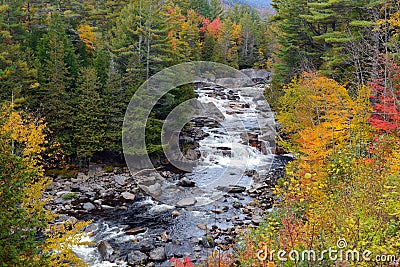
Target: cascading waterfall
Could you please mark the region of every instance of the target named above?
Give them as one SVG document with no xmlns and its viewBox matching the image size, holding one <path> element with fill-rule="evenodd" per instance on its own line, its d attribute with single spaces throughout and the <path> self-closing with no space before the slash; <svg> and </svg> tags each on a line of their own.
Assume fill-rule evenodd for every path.
<svg viewBox="0 0 400 267">
<path fill-rule="evenodd" d="M 213 104 L 223 114 L 223 119 L 218 123 L 207 118 L 196 119 L 196 126 L 206 133 L 206 137 L 200 140 L 198 149 L 200 153 L 199 163 L 191 173 L 186 173 L 185 177 L 193 181 L 203 192 L 217 191 L 219 186 L 230 184 L 242 186 L 249 188 L 252 183 L 252 177 L 246 175 L 246 171 L 264 172 L 270 169 L 274 158 L 273 153 L 274 149 L 275 125 L 274 115 L 270 108 L 263 98 L 264 86 L 255 86 L 239 88 L 234 90 L 228 87 L 207 84 L 198 87 L 196 91 L 199 101 L 204 104 Z M 96 230 L 90 240 L 97 243 L 103 240 L 108 241 L 119 250 L 127 253 L 135 248 L 134 243 L 145 239 L 154 240 L 163 230 L 169 232 L 172 238 L 180 240 L 179 244 L 171 243 L 166 244 L 167 255 L 177 255 L 180 250 L 183 255 L 192 255 L 195 251 L 191 248 L 193 240 L 201 240 L 204 235 L 204 231 L 197 228 L 198 224 L 215 224 L 223 230 L 233 226 L 231 222 L 216 219 L 210 209 L 228 200 L 218 200 L 214 203 L 180 210 L 181 215 L 173 221 L 168 219 L 174 206 L 165 204 L 155 201 L 148 197 L 143 201 L 134 203 L 132 207 L 111 219 L 107 218 L 96 223 Z M 91 266 L 116 266 L 116 264 L 101 259 L 100 254 L 94 246 L 80 246 L 73 248 L 75 252 L 84 259 Z M 126 236 L 124 232 L 125 224 L 136 226 L 141 223 L 140 227 L 147 227 L 146 231 L 140 234 Z M 244 214 L 237 214 L 233 211 L 228 211 L 225 216 L 236 216 L 244 220 Z M 238 197 L 238 201 L 246 202 L 251 201 L 250 196 Z M 126 266 L 127 262 L 121 261 L 120 266 Z"/>
</svg>

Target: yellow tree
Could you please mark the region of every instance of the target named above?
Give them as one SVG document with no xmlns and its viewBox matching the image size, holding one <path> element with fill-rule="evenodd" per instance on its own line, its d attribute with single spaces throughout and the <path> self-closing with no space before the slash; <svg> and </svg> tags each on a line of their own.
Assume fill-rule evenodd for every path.
<svg viewBox="0 0 400 267">
<path fill-rule="evenodd" d="M 94 30 L 94 28 L 87 24 L 81 24 L 78 29 L 78 35 L 81 41 L 83 41 L 86 47 L 87 52 L 90 54 L 95 50 L 98 44 L 98 43 Z"/>
<path fill-rule="evenodd" d="M 293 149 L 297 152 L 301 152 L 309 161 L 319 161 L 323 159 L 333 151 L 336 146 L 343 144 L 345 140 L 349 138 L 350 119 L 354 116 L 354 104 L 344 87 L 332 79 L 325 78 L 316 74 L 304 74 L 300 81 L 295 80 L 284 88 L 285 95 L 280 99 L 279 104 L 280 109 L 277 116 L 278 120 L 283 124 L 283 129 L 292 134 L 291 139 L 294 145 Z"/>
<path fill-rule="evenodd" d="M 84 263 L 72 252 L 71 245 L 79 243 L 83 227 L 88 224 L 81 221 L 67 231 L 65 227 L 59 227 L 56 232 L 46 231 L 56 216 L 45 209 L 46 199 L 43 199 L 43 192 L 51 181 L 44 176 L 41 164 L 41 154 L 45 151 L 46 137 L 44 133 L 45 124 L 41 121 L 28 116 L 23 116 L 10 107 L 3 105 L 0 110 L 0 222 L 0 266 L 69 266 L 73 263 L 80 266 Z M 46 243 L 37 239 L 37 234 L 41 231 L 50 233 Z"/>
</svg>

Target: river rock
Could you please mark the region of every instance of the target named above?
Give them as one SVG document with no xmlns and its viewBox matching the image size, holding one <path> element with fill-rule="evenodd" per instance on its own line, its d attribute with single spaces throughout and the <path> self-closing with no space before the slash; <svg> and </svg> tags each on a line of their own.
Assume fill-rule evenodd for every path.
<svg viewBox="0 0 400 267">
<path fill-rule="evenodd" d="M 78 172 L 76 178 L 77 179 L 81 180 L 85 180 L 89 178 L 89 176 L 81 172 Z"/>
<path fill-rule="evenodd" d="M 232 206 L 237 209 L 244 207 L 243 206 L 243 204 L 239 202 L 235 201 L 235 203 L 234 201 Z"/>
<path fill-rule="evenodd" d="M 163 242 L 168 242 L 172 240 L 170 236 L 166 233 L 168 232 L 163 232 L 160 237 Z"/>
<path fill-rule="evenodd" d="M 198 224 L 197 227 L 202 230 L 207 230 L 207 225 L 203 224 Z"/>
<path fill-rule="evenodd" d="M 67 220 L 70 224 L 75 225 L 78 221 L 78 219 L 72 216 L 67 219 Z"/>
<path fill-rule="evenodd" d="M 198 153 L 193 149 L 188 149 L 185 151 L 185 155 L 184 155 L 186 159 L 193 161 L 198 159 Z"/>
<path fill-rule="evenodd" d="M 94 210 L 96 208 L 95 205 L 89 202 L 83 204 L 83 209 L 87 210 L 88 211 Z"/>
<path fill-rule="evenodd" d="M 242 69 L 241 72 L 248 76 L 252 81 L 257 83 L 259 82 L 264 83 L 271 79 L 271 73 L 263 69 L 255 70 L 257 69 Z"/>
<path fill-rule="evenodd" d="M 128 258 L 127 260 L 129 265 L 138 266 L 142 266 L 147 262 L 148 258 L 148 256 L 144 253 L 141 252 L 137 250 L 135 250 L 128 254 Z"/>
<path fill-rule="evenodd" d="M 161 195 L 162 191 L 161 193 L 161 185 L 159 183 L 155 183 L 155 184 L 148 186 L 149 193 L 152 195 L 157 196 Z"/>
<path fill-rule="evenodd" d="M 246 175 L 250 177 L 252 177 L 257 174 L 257 171 L 255 170 L 247 170 L 245 171 L 245 175 Z"/>
<path fill-rule="evenodd" d="M 122 193 L 121 194 L 121 195 L 124 199 L 129 200 L 133 200 L 135 199 L 135 195 L 129 192 L 124 192 Z"/>
<path fill-rule="evenodd" d="M 62 198 L 57 198 L 55 201 L 56 204 L 63 204 L 71 202 L 71 200 L 65 200 Z"/>
<path fill-rule="evenodd" d="M 166 259 L 166 255 L 165 248 L 163 247 L 158 247 L 150 252 L 150 259 L 154 260 L 155 261 L 164 261 Z"/>
<path fill-rule="evenodd" d="M 129 235 L 134 235 L 146 232 L 147 230 L 147 228 L 134 228 L 126 230 L 126 234 Z"/>
<path fill-rule="evenodd" d="M 261 216 L 254 216 L 251 221 L 252 221 L 253 224 L 258 225 L 263 222 L 263 220 Z"/>
<path fill-rule="evenodd" d="M 85 228 L 85 232 L 88 233 L 93 233 L 97 231 L 98 230 L 98 226 L 95 224 L 91 224 L 89 225 Z"/>
<path fill-rule="evenodd" d="M 101 256 L 104 261 L 111 260 L 111 257 L 114 252 L 114 250 L 110 244 L 107 241 L 103 240 L 97 246 L 97 248 Z"/>
<path fill-rule="evenodd" d="M 181 178 L 177 183 L 177 185 L 184 187 L 193 187 L 195 186 L 195 182 L 192 181 L 185 177 Z"/>
<path fill-rule="evenodd" d="M 213 209 L 211 210 L 213 213 L 220 214 L 224 212 L 222 209 L 221 209 Z"/>
<path fill-rule="evenodd" d="M 154 242 L 156 242 L 152 239 L 144 239 L 137 243 L 135 243 L 134 247 L 136 250 L 140 250 L 142 252 L 147 252 L 151 251 L 154 247 Z"/>
<path fill-rule="evenodd" d="M 246 189 L 245 187 L 236 185 L 230 185 L 226 186 L 218 186 L 217 189 L 218 190 L 229 193 L 241 193 L 245 191 Z"/>
<path fill-rule="evenodd" d="M 185 198 L 181 199 L 181 200 L 177 202 L 176 206 L 181 207 L 192 206 L 198 201 L 194 198 Z"/>
<path fill-rule="evenodd" d="M 115 183 L 116 183 L 122 186 L 126 184 L 126 177 L 119 175 L 115 175 L 114 178 Z"/>
<path fill-rule="evenodd" d="M 181 213 L 179 211 L 175 210 L 173 211 L 172 212 L 172 216 L 177 217 L 181 215 Z"/>
</svg>

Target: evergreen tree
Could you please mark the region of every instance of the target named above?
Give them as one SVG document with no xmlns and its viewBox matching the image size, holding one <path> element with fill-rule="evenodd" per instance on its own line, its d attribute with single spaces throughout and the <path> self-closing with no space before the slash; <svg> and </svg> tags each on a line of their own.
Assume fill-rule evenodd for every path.
<svg viewBox="0 0 400 267">
<path fill-rule="evenodd" d="M 101 102 L 100 91 L 100 84 L 98 79 L 96 70 L 92 67 L 91 67 L 81 69 L 78 81 L 78 85 L 74 97 L 75 103 L 73 121 L 73 140 L 78 158 L 81 162 L 88 162 L 94 154 L 96 152 L 102 151 L 104 147 L 104 127 L 105 127 L 103 106 Z"/>
<path fill-rule="evenodd" d="M 20 40 L 23 39 L 26 32 L 18 21 L 19 17 L 17 15 L 22 7 L 21 1 L 12 1 L 9 3 L 0 5 L 0 85 L 1 89 L 0 94 L 0 100 L 4 101 L 5 100 L 16 103 L 20 103 L 24 101 L 31 88 L 38 86 L 36 79 L 37 73 L 33 67 L 29 65 L 26 59 L 29 54 L 22 49 Z"/>
<path fill-rule="evenodd" d="M 206 61 L 211 61 L 213 56 L 215 44 L 215 38 L 213 34 L 211 33 L 206 32 L 205 34 L 204 32 L 204 38 L 202 50 L 202 59 Z"/>
<path fill-rule="evenodd" d="M 103 89 L 102 97 L 102 101 L 104 108 L 104 115 L 105 115 L 103 120 L 105 124 L 104 131 L 104 148 L 109 151 L 122 154 L 122 135 L 122 126 L 126 108 L 130 99 L 128 92 L 124 89 L 121 75 L 117 71 L 112 62 L 109 70 L 104 88 Z"/>
<path fill-rule="evenodd" d="M 197 12 L 200 14 L 204 17 L 210 17 L 210 10 L 211 8 L 208 0 L 189 0 L 189 6 L 192 10 Z"/>
<path fill-rule="evenodd" d="M 276 53 L 276 64 L 274 65 L 276 74 L 274 77 L 274 83 L 279 85 L 283 82 L 287 83 L 296 75 L 308 70 L 317 69 L 322 64 L 321 57 L 324 50 L 324 45 L 315 43 L 312 38 L 317 34 L 317 28 L 313 25 L 306 22 L 303 15 L 310 14 L 309 9 L 307 5 L 307 1 L 301 0 L 278 0 L 274 2 L 273 6 L 277 12 L 275 16 L 270 19 L 276 26 L 276 34 L 279 47 Z"/>
<path fill-rule="evenodd" d="M 222 4 L 221 0 L 210 0 L 209 5 L 209 13 L 207 17 L 211 20 L 213 20 L 219 17 L 223 14 Z"/>
<path fill-rule="evenodd" d="M 171 65 L 171 59 L 166 56 L 166 52 L 169 46 L 167 42 L 168 32 L 164 14 L 165 8 L 162 3 L 151 1 L 135 0 L 123 8 L 119 17 L 117 18 L 115 27 L 113 29 L 112 47 L 116 56 L 116 61 L 118 68 L 125 76 L 127 84 L 132 88 L 167 66 Z"/>
<path fill-rule="evenodd" d="M 365 0 L 351 1 L 335 0 L 337 1 L 307 2 L 311 14 L 300 15 L 310 24 L 315 25 L 316 33 L 314 37 L 314 41 L 324 46 L 324 53 L 323 57 L 324 61 L 320 68 L 327 75 L 343 80 L 345 76 L 354 78 L 354 76 L 348 74 L 353 66 L 350 57 L 354 56 L 346 52 L 345 46 L 359 46 L 360 39 L 363 43 L 367 39 L 373 37 L 372 27 L 375 23 L 371 19 L 369 10 L 378 4 Z M 368 51 L 359 51 L 353 50 L 352 54 L 359 53 L 354 57 L 362 58 L 361 54 Z M 366 68 L 367 66 L 363 64 L 360 68 Z"/>
<path fill-rule="evenodd" d="M 48 31 L 40 40 L 37 48 L 38 62 L 38 77 L 40 85 L 32 93 L 29 102 L 32 110 L 36 111 L 38 116 L 46 118 L 47 123 L 50 130 L 53 134 L 53 141 L 57 140 L 68 155 L 73 152 L 71 136 L 71 129 L 72 125 L 71 116 L 71 105 L 70 100 L 71 89 L 74 85 L 74 80 L 71 78 L 76 76 L 77 61 L 72 44 L 67 37 L 62 24 L 58 16 L 54 16 Z"/>
</svg>

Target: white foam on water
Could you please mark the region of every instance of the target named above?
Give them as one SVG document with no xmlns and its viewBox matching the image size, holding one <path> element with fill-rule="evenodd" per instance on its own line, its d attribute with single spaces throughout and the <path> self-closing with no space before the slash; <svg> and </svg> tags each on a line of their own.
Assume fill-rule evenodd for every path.
<svg viewBox="0 0 400 267">
<path fill-rule="evenodd" d="M 273 159 L 269 142 L 261 137 L 273 132 L 273 127 L 261 130 L 260 127 L 274 126 L 273 112 L 269 111 L 265 114 L 261 114 L 258 109 L 261 102 L 259 97 L 252 97 L 262 95 L 263 88 L 250 87 L 235 89 L 236 100 L 227 100 L 230 88 L 220 89 L 225 93 L 226 99 L 210 97 L 209 93 L 215 95 L 216 89 L 205 88 L 196 90 L 200 103 L 213 103 L 225 117 L 218 128 L 203 127 L 202 130 L 210 135 L 199 141 L 200 162 L 192 173 L 187 175 L 191 180 L 195 181 L 197 186 L 205 190 L 207 195 L 196 197 L 198 203 L 209 203 L 218 195 L 213 189 L 221 184 L 226 186 L 231 180 L 235 184 L 247 187 L 251 185 L 252 179 L 244 175 L 245 170 L 255 170 L 260 173 L 267 171 L 272 163 Z M 102 261 L 96 245 L 74 246 L 73 251 L 90 266 L 98 267 L 127 266 L 126 262 L 114 263 Z M 111 227 L 105 223 L 99 226 L 99 232 L 96 240 L 112 240 L 116 243 L 122 243 L 139 237 L 142 235 L 125 235 L 125 230 L 116 226 Z M 150 196 L 139 204 L 150 206 L 149 211 L 155 213 L 171 210 L 174 206 L 157 203 Z M 261 153 L 258 149 L 248 145 L 243 138 L 248 133 L 257 134 L 259 142 L 264 142 L 266 154 Z M 193 210 L 192 215 L 198 217 L 205 216 L 204 212 Z M 81 241 L 93 241 L 95 237 L 86 237 Z M 260 120 L 260 115 L 264 116 Z M 215 178 L 223 177 L 219 180 Z"/>
</svg>

